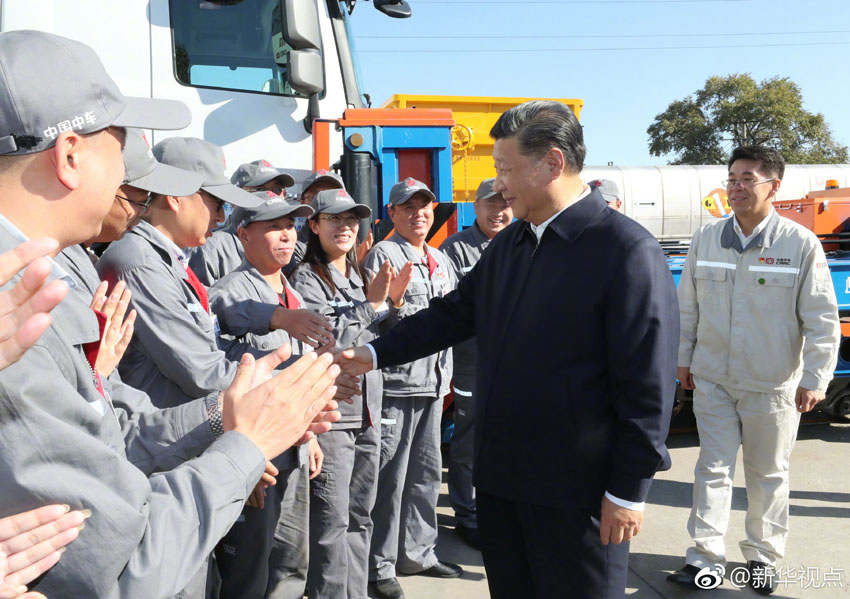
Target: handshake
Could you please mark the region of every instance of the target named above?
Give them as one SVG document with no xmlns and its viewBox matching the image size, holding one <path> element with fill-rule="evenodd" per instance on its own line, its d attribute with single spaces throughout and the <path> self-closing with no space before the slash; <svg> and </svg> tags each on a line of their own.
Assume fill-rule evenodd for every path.
<svg viewBox="0 0 850 599">
<path fill-rule="evenodd" d="M 359 394 L 359 376 L 373 369 L 372 354 L 366 346 L 348 349 L 335 355 L 310 352 L 282 371 L 274 370 L 290 356 L 291 350 L 288 344 L 258 360 L 247 354 L 243 356 L 232 384 L 219 397 L 223 430 L 239 432 L 252 440 L 270 461 L 292 446 L 307 442 L 316 435 L 327 432 L 340 417 L 337 400 L 350 402 L 352 397 Z"/>
</svg>

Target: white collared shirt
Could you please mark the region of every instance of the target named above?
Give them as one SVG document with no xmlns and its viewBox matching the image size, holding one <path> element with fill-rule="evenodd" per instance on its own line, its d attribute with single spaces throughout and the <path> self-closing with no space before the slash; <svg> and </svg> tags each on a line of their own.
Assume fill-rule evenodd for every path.
<svg viewBox="0 0 850 599">
<path fill-rule="evenodd" d="M 735 232 L 740 240 L 742 249 L 746 247 L 749 242 L 756 236 L 763 231 L 772 215 L 773 215 L 775 210 L 772 206 L 769 214 L 755 227 L 749 236 L 745 236 L 739 224 L 737 217 L 733 216 L 734 221 L 733 226 Z"/>
<path fill-rule="evenodd" d="M 541 224 L 537 225 L 530 223 L 531 230 L 537 236 L 538 244 L 542 238 L 542 236 L 549 224 L 556 219 L 559 215 L 572 206 L 589 195 L 591 191 L 590 186 L 585 186 L 581 194 L 567 204 L 567 205 Z"/>
</svg>

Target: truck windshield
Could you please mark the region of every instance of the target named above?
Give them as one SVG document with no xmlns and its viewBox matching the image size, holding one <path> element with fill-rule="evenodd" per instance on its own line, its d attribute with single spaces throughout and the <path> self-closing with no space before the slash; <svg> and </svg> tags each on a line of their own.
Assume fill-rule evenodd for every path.
<svg viewBox="0 0 850 599">
<path fill-rule="evenodd" d="M 285 66 L 275 63 L 272 47 L 273 36 L 280 34 L 279 0 L 170 0 L 170 17 L 173 39 L 174 74 L 178 81 L 186 85 L 300 97 L 287 83 Z"/>
</svg>

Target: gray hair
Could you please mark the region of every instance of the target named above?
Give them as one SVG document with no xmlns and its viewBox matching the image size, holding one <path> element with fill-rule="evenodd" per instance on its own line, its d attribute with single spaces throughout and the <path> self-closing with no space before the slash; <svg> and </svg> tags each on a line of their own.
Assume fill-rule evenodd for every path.
<svg viewBox="0 0 850 599">
<path fill-rule="evenodd" d="M 559 148 L 564 154 L 569 172 L 578 173 L 583 169 L 586 152 L 582 128 L 572 110 L 563 103 L 553 101 L 535 100 L 513 107 L 502 114 L 490 131 L 490 136 L 496 140 L 516 136 L 520 152 L 524 155 L 539 159 L 552 148 Z"/>
</svg>

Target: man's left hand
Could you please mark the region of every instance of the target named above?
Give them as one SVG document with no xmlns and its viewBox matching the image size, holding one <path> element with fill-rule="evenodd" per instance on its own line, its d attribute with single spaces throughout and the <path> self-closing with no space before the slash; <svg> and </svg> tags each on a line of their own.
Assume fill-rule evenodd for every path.
<svg viewBox="0 0 850 599">
<path fill-rule="evenodd" d="M 604 496 L 601 504 L 600 535 L 603 546 L 609 543 L 616 544 L 629 540 L 638 534 L 641 528 L 643 520 L 643 512 L 631 510 L 617 505 Z"/>
<path fill-rule="evenodd" d="M 796 391 L 795 401 L 798 412 L 803 413 L 811 411 L 817 403 L 825 399 L 825 393 L 806 389 L 799 386 Z"/>
</svg>

